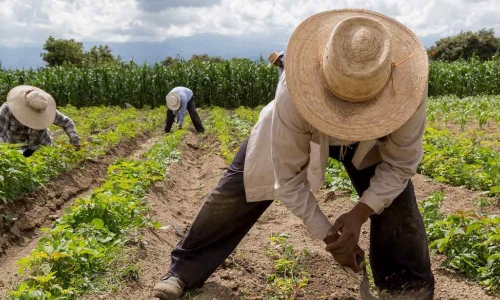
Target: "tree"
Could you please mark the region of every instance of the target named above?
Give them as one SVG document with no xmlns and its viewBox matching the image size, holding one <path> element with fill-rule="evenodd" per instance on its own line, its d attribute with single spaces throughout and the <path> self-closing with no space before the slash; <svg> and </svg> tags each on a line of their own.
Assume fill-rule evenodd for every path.
<svg viewBox="0 0 500 300">
<path fill-rule="evenodd" d="M 207 54 L 193 54 L 189 61 L 202 61 L 219 63 L 225 61 L 222 57 L 216 56 L 210 56 Z"/>
<path fill-rule="evenodd" d="M 164 60 L 159 63 L 167 67 L 172 66 L 182 61 L 182 59 L 178 56 L 175 58 L 169 56 Z"/>
<path fill-rule="evenodd" d="M 115 58 L 113 54 L 112 55 L 112 50 L 106 45 L 100 45 L 98 46 L 94 46 L 86 53 L 85 54 L 85 59 L 86 63 L 93 65 L 99 65 L 116 63 L 120 61 L 121 57 L 119 56 Z"/>
<path fill-rule="evenodd" d="M 82 42 L 77 42 L 73 39 L 57 39 L 51 36 L 50 36 L 45 43 L 43 49 L 48 52 L 40 54 L 43 60 L 50 66 L 59 66 L 65 64 L 69 64 L 79 66 L 81 65 L 84 59 L 84 50 Z"/>
<path fill-rule="evenodd" d="M 475 33 L 470 31 L 464 32 L 460 32 L 458 35 L 441 39 L 437 41 L 435 45 L 430 48 L 429 52 L 431 59 L 437 60 L 454 61 L 460 59 L 468 59 L 475 56 L 482 60 L 487 60 L 492 58 L 496 54 L 497 54 L 500 48 L 500 39 L 495 36 L 493 29 L 482 29 Z"/>
</svg>

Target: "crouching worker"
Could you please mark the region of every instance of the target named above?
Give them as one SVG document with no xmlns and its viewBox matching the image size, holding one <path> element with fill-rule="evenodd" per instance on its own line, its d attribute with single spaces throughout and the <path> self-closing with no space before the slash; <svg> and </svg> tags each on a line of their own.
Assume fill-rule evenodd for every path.
<svg viewBox="0 0 500 300">
<path fill-rule="evenodd" d="M 279 199 L 294 214 L 300 217 L 314 238 L 324 241 L 327 250 L 339 264 L 359 273 L 362 267 L 358 260 L 365 256 L 358 244 L 362 225 L 370 219 L 370 261 L 375 283 L 381 292 L 381 299 L 412 299 L 425 300 L 433 298 L 434 284 L 424 223 L 417 206 L 414 190 L 411 180 L 423 156 L 422 140 L 426 118 L 426 104 L 429 66 L 426 51 L 416 36 L 404 25 L 386 16 L 365 10 L 344 9 L 320 13 L 309 18 L 298 26 L 291 37 L 286 50 L 286 69 L 280 79 L 274 101 L 264 108 L 247 141 L 242 144 L 234 160 L 213 191 L 207 195 L 190 228 L 171 253 L 171 263 L 168 272 L 154 288 L 154 295 L 162 299 L 177 299 L 186 290 L 200 287 L 233 251 L 274 199 Z M 360 198 L 359 203 L 335 220 L 330 220 L 319 207 L 314 192 L 321 188 L 329 156 L 342 162 Z"/>
<path fill-rule="evenodd" d="M 183 124 L 186 113 L 189 112 L 190 117 L 193 124 L 195 128 L 198 133 L 205 133 L 201 120 L 197 112 L 195 104 L 194 96 L 192 90 L 185 87 L 175 87 L 166 97 L 167 107 L 167 111 L 165 131 L 167 133 L 169 133 L 176 118 L 179 125 L 179 129 L 182 129 Z"/>
<path fill-rule="evenodd" d="M 23 155 L 27 157 L 31 156 L 34 152 L 42 146 L 51 146 L 52 144 L 50 133 L 48 128 L 52 123 L 62 128 L 68 136 L 72 145 L 78 150 L 80 150 L 80 139 L 76 131 L 74 122 L 69 118 L 57 110 L 55 101 L 51 95 L 40 89 L 32 86 L 22 85 L 10 90 L 7 96 L 7 101 L 0 108 L 0 142 L 4 142 L 14 144 L 23 143 L 27 145 L 22 147 Z"/>
</svg>

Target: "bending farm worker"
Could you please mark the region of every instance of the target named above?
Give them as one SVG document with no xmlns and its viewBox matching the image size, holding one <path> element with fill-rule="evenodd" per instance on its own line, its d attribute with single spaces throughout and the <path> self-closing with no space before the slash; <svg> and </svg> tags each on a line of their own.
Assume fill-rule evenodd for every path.
<svg viewBox="0 0 500 300">
<path fill-rule="evenodd" d="M 197 112 L 195 104 L 194 96 L 192 90 L 185 87 L 174 87 L 166 97 L 167 107 L 167 111 L 165 131 L 167 133 L 169 133 L 176 117 L 179 125 L 179 129 L 182 129 L 183 124 L 186 113 L 188 112 L 195 128 L 198 133 L 204 133 L 204 129 L 200 118 Z"/>
<path fill-rule="evenodd" d="M 339 264 L 359 273 L 364 253 L 358 244 L 362 225 L 370 219 L 371 224 L 370 247 L 370 260 L 375 283 L 381 292 L 382 299 L 404 296 L 408 299 L 433 299 L 434 279 L 431 269 L 426 233 L 418 207 L 411 178 L 416 172 L 423 155 L 422 139 L 425 127 L 429 64 L 425 48 L 414 34 L 402 24 L 386 16 L 365 10 L 344 9 L 320 13 L 310 17 L 296 28 L 289 41 L 286 51 L 286 69 L 280 79 L 274 100 L 261 111 L 259 118 L 249 137 L 241 146 L 234 160 L 213 191 L 207 195 L 189 230 L 172 251 L 169 271 L 154 288 L 154 295 L 162 299 L 177 299 L 186 290 L 200 287 L 233 251 L 274 199 L 279 199 L 292 213 L 301 218 L 314 238 L 324 241 L 326 249 Z M 319 207 L 314 192 L 321 188 L 329 156 L 342 162 L 360 198 L 359 203 L 335 220 L 330 220 Z"/>
<path fill-rule="evenodd" d="M 269 62 L 268 66 L 271 67 L 271 66 L 275 66 L 278 68 L 279 76 L 280 78 L 284 70 L 284 63 L 285 59 L 284 52 L 282 51 L 280 52 L 272 52 L 269 56 L 268 58 Z"/>
<path fill-rule="evenodd" d="M 51 146 L 52 144 L 50 133 L 48 128 L 52 123 L 62 128 L 68 136 L 72 145 L 78 150 L 80 150 L 80 139 L 76 131 L 74 122 L 68 117 L 61 113 L 57 110 L 55 101 L 51 95 L 40 89 L 32 86 L 22 85 L 10 90 L 7 96 L 7 101 L 0 108 L 0 142 L 13 143 L 11 144 L 25 143 L 26 145 L 21 148 L 25 157 L 29 157 L 42 146 Z"/>
</svg>

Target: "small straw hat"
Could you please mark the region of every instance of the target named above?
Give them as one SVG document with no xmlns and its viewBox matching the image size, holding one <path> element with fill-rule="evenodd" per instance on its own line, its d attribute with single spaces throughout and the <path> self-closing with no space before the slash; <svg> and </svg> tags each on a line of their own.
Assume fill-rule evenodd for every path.
<svg viewBox="0 0 500 300">
<path fill-rule="evenodd" d="M 427 95 L 429 62 L 425 49 L 418 39 L 407 27 L 388 17 L 371 11 L 352 9 L 343 9 L 324 12 L 311 16 L 300 24 L 291 36 L 286 52 L 286 85 L 292 99 L 301 115 L 313 126 L 322 132 L 338 139 L 362 141 L 383 137 L 395 131 L 412 117 Z"/>
<path fill-rule="evenodd" d="M 54 122 L 57 110 L 55 101 L 51 95 L 40 89 L 32 86 L 25 85 L 21 85 L 10 90 L 7 96 L 7 104 L 14 117 L 22 124 L 30 128 L 38 130 L 43 130 L 49 127 Z"/>
<path fill-rule="evenodd" d="M 268 58 L 269 62 L 268 66 L 271 67 L 278 59 L 284 55 L 284 52 L 282 51 L 278 53 L 278 52 L 275 51 L 271 53 Z"/>
<path fill-rule="evenodd" d="M 171 92 L 166 96 L 166 100 L 167 106 L 170 110 L 175 111 L 179 110 L 179 109 L 181 105 L 181 98 L 179 93 L 175 92 Z"/>
</svg>

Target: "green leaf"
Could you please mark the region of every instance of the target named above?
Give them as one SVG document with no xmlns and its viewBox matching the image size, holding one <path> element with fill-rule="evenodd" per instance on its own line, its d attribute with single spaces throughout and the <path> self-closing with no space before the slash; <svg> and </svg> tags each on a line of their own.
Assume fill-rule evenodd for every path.
<svg viewBox="0 0 500 300">
<path fill-rule="evenodd" d="M 104 224 L 103 220 L 96 218 L 94 218 L 91 223 L 93 226 L 95 228 L 100 230 L 104 228 Z"/>
</svg>

